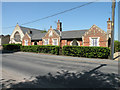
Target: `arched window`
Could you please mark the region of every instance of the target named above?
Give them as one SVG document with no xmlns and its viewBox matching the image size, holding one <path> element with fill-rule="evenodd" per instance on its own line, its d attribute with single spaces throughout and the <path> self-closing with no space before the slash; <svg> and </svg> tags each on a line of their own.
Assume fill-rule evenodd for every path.
<svg viewBox="0 0 120 90">
<path fill-rule="evenodd" d="M 14 40 L 17 42 L 21 42 L 21 38 L 19 32 L 17 31 L 14 35 Z"/>
</svg>

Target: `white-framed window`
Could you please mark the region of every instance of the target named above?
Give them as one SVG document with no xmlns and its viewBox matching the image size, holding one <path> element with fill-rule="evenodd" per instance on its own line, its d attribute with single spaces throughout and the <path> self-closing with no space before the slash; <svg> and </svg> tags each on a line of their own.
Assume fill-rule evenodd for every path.
<svg viewBox="0 0 120 90">
<path fill-rule="evenodd" d="M 92 38 L 92 46 L 97 46 L 98 42 L 98 39 L 97 41 L 98 38 Z"/>
<path fill-rule="evenodd" d="M 90 37 L 90 46 L 99 46 L 99 37 Z"/>
<path fill-rule="evenodd" d="M 52 39 L 53 42 L 52 45 L 58 45 L 58 39 Z"/>
<path fill-rule="evenodd" d="M 28 40 L 24 40 L 25 42 L 25 46 L 28 46 Z"/>
<path fill-rule="evenodd" d="M 50 31 L 49 34 L 49 36 L 52 36 L 52 31 Z"/>
<path fill-rule="evenodd" d="M 48 45 L 49 43 L 49 39 L 44 39 L 44 45 Z"/>
</svg>

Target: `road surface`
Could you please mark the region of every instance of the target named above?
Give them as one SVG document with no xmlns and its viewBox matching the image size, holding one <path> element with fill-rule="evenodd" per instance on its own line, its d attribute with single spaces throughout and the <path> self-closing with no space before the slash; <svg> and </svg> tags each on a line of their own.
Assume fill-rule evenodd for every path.
<svg viewBox="0 0 120 90">
<path fill-rule="evenodd" d="M 102 74 L 109 75 L 113 75 L 113 79 L 115 75 L 118 75 L 118 61 L 114 61 L 106 59 L 97 59 L 81 58 L 77 57 L 61 56 L 52 55 L 40 54 L 31 53 L 21 52 L 17 52 L 15 53 L 6 53 L 2 54 L 2 80 L 4 84 L 5 87 L 9 86 L 11 82 L 14 83 L 30 81 L 35 80 L 36 76 L 54 75 L 52 76 L 54 76 L 60 73 L 66 73 L 64 72 L 75 73 L 81 73 L 82 75 L 82 71 L 85 75 L 90 75 L 88 74 L 85 74 L 85 72 L 87 73 L 89 72 L 91 76 L 91 71 L 93 75 L 94 74 L 96 70 L 97 71 L 101 72 Z M 52 85 L 48 87 L 55 87 L 66 87 L 63 85 L 64 86 L 57 85 Z M 41 83 L 41 87 L 46 87 L 47 84 L 43 85 Z M 117 77 L 116 81 L 118 79 Z M 86 76 L 88 77 L 90 76 Z M 106 77 L 108 77 L 107 75 Z M 84 86 L 83 84 L 82 86 Z"/>
</svg>

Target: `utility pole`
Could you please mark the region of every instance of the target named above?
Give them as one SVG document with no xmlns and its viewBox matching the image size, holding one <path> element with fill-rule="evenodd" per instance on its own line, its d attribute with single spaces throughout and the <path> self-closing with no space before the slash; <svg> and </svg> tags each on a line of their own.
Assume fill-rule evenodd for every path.
<svg viewBox="0 0 120 90">
<path fill-rule="evenodd" d="M 114 54 L 114 22 L 115 10 L 115 2 L 117 1 L 113 0 L 112 1 L 112 24 L 111 37 L 111 52 L 110 55 L 111 53 L 110 59 L 113 60 L 114 56 L 113 58 Z"/>
</svg>

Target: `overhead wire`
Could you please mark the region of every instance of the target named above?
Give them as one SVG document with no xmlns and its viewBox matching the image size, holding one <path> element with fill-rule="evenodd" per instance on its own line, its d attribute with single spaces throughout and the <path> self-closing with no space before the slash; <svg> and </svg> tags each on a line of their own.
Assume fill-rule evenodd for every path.
<svg viewBox="0 0 120 90">
<path fill-rule="evenodd" d="M 24 25 L 32 23 L 37 22 L 41 20 L 43 20 L 51 17 L 56 16 L 60 14 L 62 14 L 73 10 L 87 5 L 94 3 L 95 2 L 89 2 L 87 3 L 86 3 L 82 5 L 76 7 L 66 10 L 62 11 L 52 15 L 48 16 L 38 19 L 31 21 L 21 24 L 19 25 Z M 12 28 L 16 26 L 11 26 L 9 27 L 2 27 L 5 29 Z M 96 0 L 96 1 L 97 1 L 98 0 Z"/>
</svg>

